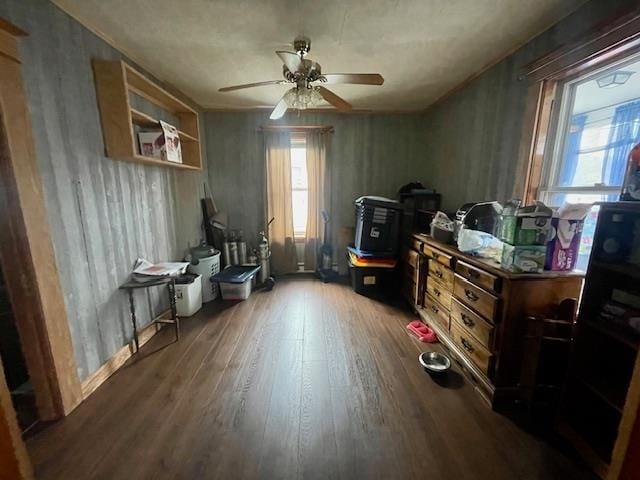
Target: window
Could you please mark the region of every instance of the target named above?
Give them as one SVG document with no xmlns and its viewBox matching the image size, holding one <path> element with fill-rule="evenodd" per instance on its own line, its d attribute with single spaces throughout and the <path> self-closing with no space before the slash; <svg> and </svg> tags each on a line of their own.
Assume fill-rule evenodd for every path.
<svg viewBox="0 0 640 480">
<path fill-rule="evenodd" d="M 543 171 L 543 180 L 539 193 L 540 199 L 549 205 L 559 206 L 567 202 L 575 203 L 582 202 L 612 201 L 618 199 L 623 180 L 628 155 L 632 147 L 640 141 L 640 56 L 636 55 L 559 84 L 558 89 L 559 93 L 555 135 L 545 156 Z"/>
<path fill-rule="evenodd" d="M 307 169 L 306 146 L 306 141 L 304 136 L 297 136 L 293 135 L 291 141 L 291 173 L 292 195 L 292 209 L 294 228 L 294 234 L 296 238 L 304 238 L 306 233 L 308 210 L 308 184 Z"/>
<path fill-rule="evenodd" d="M 557 83 L 557 91 L 555 116 L 549 130 L 551 141 L 546 148 L 538 198 L 550 206 L 560 206 L 566 203 L 589 203 L 618 200 L 620 194 L 629 153 L 633 146 L 640 142 L 640 55 L 633 54 L 624 59 L 573 78 Z M 598 207 L 594 207 L 585 220 L 577 267 L 585 270 L 591 249 L 598 211 Z"/>
</svg>

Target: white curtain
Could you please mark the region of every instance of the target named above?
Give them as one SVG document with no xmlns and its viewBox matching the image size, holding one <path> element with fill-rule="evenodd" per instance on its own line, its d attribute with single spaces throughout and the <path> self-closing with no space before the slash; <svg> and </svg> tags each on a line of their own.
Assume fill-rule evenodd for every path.
<svg viewBox="0 0 640 480">
<path fill-rule="evenodd" d="M 265 147 L 267 190 L 267 212 L 266 224 L 271 218 L 275 218 L 268 231 L 271 250 L 271 265 L 274 273 L 279 274 L 291 273 L 296 271 L 298 262 L 295 245 L 292 205 L 291 170 L 291 140 L 289 132 L 273 132 L 265 131 Z"/>
<path fill-rule="evenodd" d="M 326 154 L 330 138 L 330 132 L 325 130 L 309 131 L 306 136 L 306 149 L 308 184 L 308 213 L 304 253 L 304 264 L 305 270 L 316 270 L 319 252 L 324 238 L 324 224 L 321 211 L 328 209 L 330 198 L 329 176 L 327 170 Z"/>
</svg>

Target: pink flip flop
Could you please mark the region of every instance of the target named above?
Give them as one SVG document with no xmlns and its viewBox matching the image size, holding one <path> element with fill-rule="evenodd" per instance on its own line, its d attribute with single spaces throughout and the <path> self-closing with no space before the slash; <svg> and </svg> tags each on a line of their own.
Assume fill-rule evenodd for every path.
<svg viewBox="0 0 640 480">
<path fill-rule="evenodd" d="M 418 320 L 414 320 L 408 324 L 406 328 L 413 333 L 417 337 L 419 341 L 426 343 L 436 343 L 438 340 L 436 335 L 434 331 L 424 324 Z"/>
</svg>

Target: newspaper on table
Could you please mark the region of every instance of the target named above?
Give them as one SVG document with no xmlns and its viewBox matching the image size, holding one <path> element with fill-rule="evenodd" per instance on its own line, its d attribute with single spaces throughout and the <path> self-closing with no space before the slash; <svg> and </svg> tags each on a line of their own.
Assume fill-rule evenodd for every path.
<svg viewBox="0 0 640 480">
<path fill-rule="evenodd" d="M 142 283 L 166 277 L 176 276 L 184 272 L 189 264 L 188 262 L 162 262 L 154 264 L 145 259 L 138 258 L 135 263 L 131 277 L 134 281 Z"/>
</svg>

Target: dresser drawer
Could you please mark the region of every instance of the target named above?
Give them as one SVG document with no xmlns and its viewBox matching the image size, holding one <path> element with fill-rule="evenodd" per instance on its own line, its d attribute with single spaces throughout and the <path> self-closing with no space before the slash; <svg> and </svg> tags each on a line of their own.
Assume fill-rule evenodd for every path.
<svg viewBox="0 0 640 480">
<path fill-rule="evenodd" d="M 416 251 L 412 249 L 409 249 L 406 253 L 404 258 L 406 263 L 415 269 L 417 269 L 419 264 L 420 254 Z"/>
<path fill-rule="evenodd" d="M 480 314 L 492 323 L 497 313 L 499 299 L 495 296 L 485 291 L 456 274 L 455 278 L 454 293 L 456 298 L 476 312 Z"/>
<path fill-rule="evenodd" d="M 489 371 L 492 363 L 492 357 L 491 353 L 463 329 L 458 326 L 456 322 L 452 322 L 450 331 L 451 337 L 455 344 L 459 346 L 466 356 L 472 360 L 485 375 L 489 375 Z"/>
<path fill-rule="evenodd" d="M 432 297 L 428 294 L 426 297 L 425 307 L 428 311 L 432 319 L 442 328 L 448 331 L 450 326 L 449 311 L 440 304 Z"/>
<path fill-rule="evenodd" d="M 492 345 L 494 330 L 494 326 L 490 324 L 479 315 L 469 309 L 456 299 L 453 299 L 451 304 L 450 313 L 451 321 L 456 323 L 460 327 L 471 335 L 483 346 L 490 350 Z"/>
<path fill-rule="evenodd" d="M 453 284 L 454 274 L 452 270 L 446 267 L 440 263 L 430 258 L 428 268 L 429 272 L 429 276 L 433 277 L 443 285 L 447 290 L 452 291 L 453 289 Z"/>
<path fill-rule="evenodd" d="M 457 261 L 455 268 L 455 272 L 469 281 L 487 290 L 495 292 L 500 292 L 500 278 L 490 273 L 462 261 Z"/>
<path fill-rule="evenodd" d="M 420 253 L 424 252 L 423 251 L 423 242 L 417 239 L 413 238 L 412 238 L 410 242 L 410 248 Z"/>
<path fill-rule="evenodd" d="M 453 257 L 427 244 L 423 244 L 423 252 L 427 258 L 432 259 L 441 264 L 451 269 L 453 262 Z"/>
<path fill-rule="evenodd" d="M 427 279 L 426 291 L 428 295 L 430 295 L 444 307 L 449 310 L 451 309 L 452 299 L 452 291 L 437 281 L 434 276 Z"/>
</svg>

